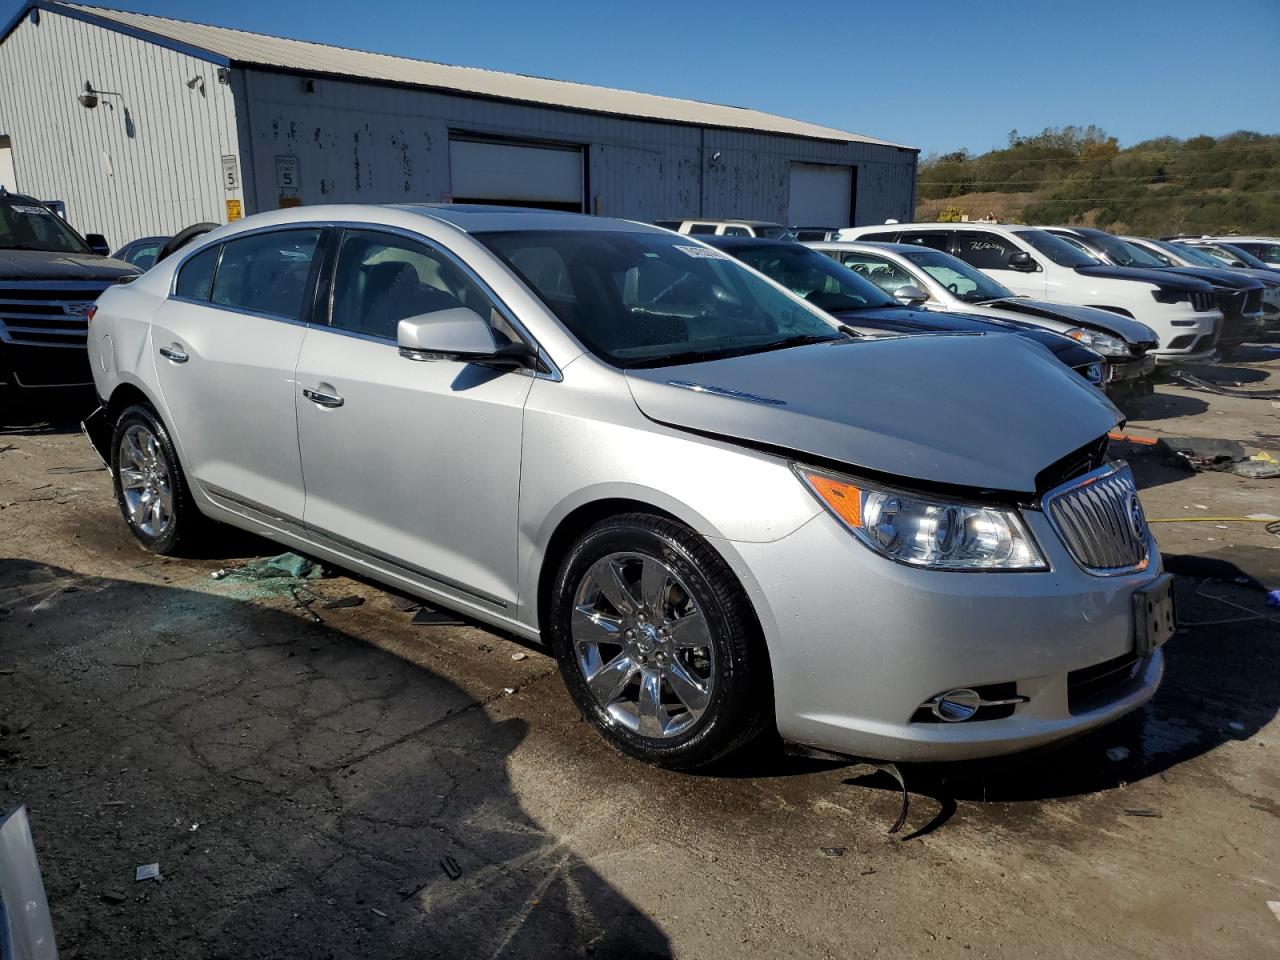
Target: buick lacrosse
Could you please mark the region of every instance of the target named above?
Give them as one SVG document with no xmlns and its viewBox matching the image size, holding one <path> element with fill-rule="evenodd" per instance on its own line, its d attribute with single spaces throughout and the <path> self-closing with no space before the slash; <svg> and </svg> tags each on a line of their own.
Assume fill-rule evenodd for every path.
<svg viewBox="0 0 1280 960">
<path fill-rule="evenodd" d="M 1108 400 L 1037 344 L 1005 333 L 861 338 L 813 305 L 698 239 L 635 223 L 545 211 L 430 205 L 309 207 L 258 215 L 209 233 L 133 282 L 109 288 L 92 311 L 88 349 L 102 405 L 84 426 L 111 469 L 123 518 L 143 546 L 164 554 L 188 546 L 209 519 L 234 524 L 551 648 L 574 701 L 608 741 L 635 757 L 676 768 L 708 764 L 774 727 L 784 739 L 840 754 L 895 759 L 958 759 L 1018 751 L 1099 726 L 1151 697 L 1164 670 L 1160 646 L 1173 629 L 1171 592 L 1127 467 L 1106 457 L 1107 434 L 1121 419 Z"/>
</svg>

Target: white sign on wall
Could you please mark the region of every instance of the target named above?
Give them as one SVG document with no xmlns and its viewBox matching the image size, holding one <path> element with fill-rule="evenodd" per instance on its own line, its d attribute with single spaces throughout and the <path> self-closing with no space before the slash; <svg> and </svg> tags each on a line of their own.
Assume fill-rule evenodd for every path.
<svg viewBox="0 0 1280 960">
<path fill-rule="evenodd" d="M 294 190 L 300 188 L 300 181 L 297 156 L 288 155 L 280 155 L 275 157 L 275 167 L 277 188 L 284 190 Z"/>
<path fill-rule="evenodd" d="M 229 192 L 239 190 L 240 184 L 237 160 L 236 155 L 222 155 L 221 160 L 223 181 L 224 189 Z"/>
</svg>

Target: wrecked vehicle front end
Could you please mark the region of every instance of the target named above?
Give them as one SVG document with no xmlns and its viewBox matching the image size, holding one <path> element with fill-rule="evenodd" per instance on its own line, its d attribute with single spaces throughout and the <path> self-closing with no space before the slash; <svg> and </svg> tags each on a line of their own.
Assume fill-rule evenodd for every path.
<svg viewBox="0 0 1280 960">
<path fill-rule="evenodd" d="M 782 457 L 823 510 L 794 532 L 771 542 L 733 542 L 738 565 L 764 598 L 779 733 L 788 740 L 836 753 L 896 760 L 960 760 L 1020 751 L 1100 726 L 1140 706 L 1153 695 L 1163 673 L 1162 643 L 1172 633 L 1172 593 L 1127 465 L 1107 460 L 1107 435 L 1122 419 L 1113 405 L 1032 345 L 1014 336 L 934 336 L 815 346 L 732 361 L 627 374 L 637 405 L 654 421 L 739 442 Z"/>
</svg>

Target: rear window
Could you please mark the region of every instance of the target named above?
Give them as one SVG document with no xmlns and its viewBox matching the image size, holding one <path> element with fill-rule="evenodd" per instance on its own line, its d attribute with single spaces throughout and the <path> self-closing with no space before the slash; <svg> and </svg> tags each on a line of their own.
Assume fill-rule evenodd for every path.
<svg viewBox="0 0 1280 960">
<path fill-rule="evenodd" d="M 179 270 L 175 290 L 177 296 L 189 299 L 203 301 L 209 300 L 215 270 L 221 245 L 215 244 L 196 254 L 186 261 Z"/>
</svg>

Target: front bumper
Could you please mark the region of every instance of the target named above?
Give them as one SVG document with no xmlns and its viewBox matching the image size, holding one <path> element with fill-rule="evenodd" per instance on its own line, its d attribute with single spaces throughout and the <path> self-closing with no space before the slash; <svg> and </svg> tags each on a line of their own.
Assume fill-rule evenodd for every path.
<svg viewBox="0 0 1280 960">
<path fill-rule="evenodd" d="M 1160 650 L 1141 660 L 1135 657 L 1132 593 L 1161 575 L 1159 554 L 1152 542 L 1149 568 L 1137 574 L 1090 576 L 1076 565 L 1042 513 L 1027 511 L 1024 517 L 1050 564 L 1049 571 L 1021 573 L 959 573 L 922 570 L 887 561 L 860 544 L 825 512 L 783 540 L 767 544 L 734 544 L 754 583 L 772 658 L 778 731 L 785 739 L 835 753 L 902 761 L 961 760 L 1016 752 L 1075 735 L 1111 721 L 1140 706 L 1153 695 L 1164 671 Z M 1011 685 L 1026 699 L 1005 716 L 954 723 L 922 722 L 917 711 L 921 704 L 947 689 Z M 1082 700 L 1080 680 L 1128 662 L 1129 668 L 1115 684 Z"/>
<path fill-rule="evenodd" d="M 1108 366 L 1107 385 L 1129 382 L 1147 377 L 1156 369 L 1156 356 L 1148 352 L 1140 357 L 1127 360 L 1115 358 L 1108 358 Z"/>
<path fill-rule="evenodd" d="M 1144 316 L 1138 318 L 1156 331 L 1160 342 L 1158 347 L 1151 351 L 1159 364 L 1206 359 L 1212 356 L 1222 329 L 1223 315 L 1220 310 L 1195 311 L 1190 304 L 1163 305 L 1157 319 Z"/>
<path fill-rule="evenodd" d="M 1263 333 L 1267 324 L 1261 311 L 1253 314 L 1230 316 L 1225 319 L 1217 343 L 1218 347 L 1226 347 L 1237 346 L 1251 341 Z"/>
</svg>

